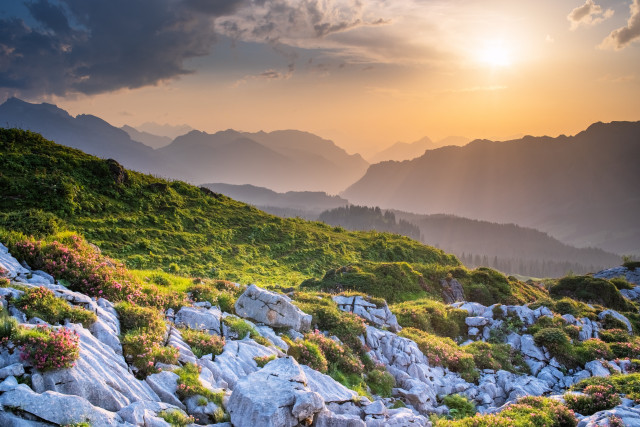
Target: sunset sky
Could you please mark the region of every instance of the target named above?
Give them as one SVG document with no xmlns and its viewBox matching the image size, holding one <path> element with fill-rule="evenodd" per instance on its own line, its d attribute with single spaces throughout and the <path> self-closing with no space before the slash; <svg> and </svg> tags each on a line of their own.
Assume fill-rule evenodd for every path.
<svg viewBox="0 0 640 427">
<path fill-rule="evenodd" d="M 426 136 L 437 139 L 456 134 L 472 138 L 504 138 L 517 134 L 552 135 L 576 133 L 595 121 L 640 120 L 640 0 L 474 0 L 208 0 L 3 0 L 0 4 L 0 102 L 12 95 L 33 102 L 52 102 L 74 114 L 93 113 L 115 125 L 138 125 L 149 121 L 190 126 L 210 132 L 231 128 L 248 131 L 287 129 L 306 130 L 331 139 L 349 151 L 368 154 L 400 140 L 408 143 Z"/>
</svg>

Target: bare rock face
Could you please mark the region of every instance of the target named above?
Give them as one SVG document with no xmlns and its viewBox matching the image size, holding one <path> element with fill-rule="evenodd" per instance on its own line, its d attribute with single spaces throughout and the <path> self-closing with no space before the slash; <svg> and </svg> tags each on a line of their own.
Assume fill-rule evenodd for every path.
<svg viewBox="0 0 640 427">
<path fill-rule="evenodd" d="M 307 379 L 304 372 L 298 363 L 291 357 L 285 357 L 270 362 L 262 369 L 239 380 L 228 402 L 227 409 L 231 418 L 231 422 L 235 427 L 272 426 L 294 427 L 304 422 L 312 420 L 315 414 L 325 409 L 323 398 L 317 393 L 310 390 L 306 385 Z"/>
<path fill-rule="evenodd" d="M 292 304 L 290 299 L 287 296 L 278 294 L 265 290 L 254 285 L 250 285 L 246 290 L 238 299 L 235 305 L 235 310 L 238 315 L 272 327 L 280 327 L 291 328 L 297 331 L 305 331 L 310 329 L 312 316 L 304 313 L 299 308 Z"/>
<path fill-rule="evenodd" d="M 97 426 L 115 426 L 124 425 L 121 417 L 114 413 L 92 405 L 88 400 L 83 397 L 58 393 L 50 391 L 40 394 L 36 393 L 25 385 L 19 385 L 14 389 L 3 393 L 0 397 L 0 408 L 19 408 L 23 412 L 46 422 L 58 425 L 65 425 L 80 422 L 87 422 Z"/>
<path fill-rule="evenodd" d="M 455 302 L 465 301 L 465 297 L 463 288 L 461 284 L 455 279 L 442 279 L 440 282 L 442 289 L 443 298 L 446 304 L 451 304 Z"/>
</svg>

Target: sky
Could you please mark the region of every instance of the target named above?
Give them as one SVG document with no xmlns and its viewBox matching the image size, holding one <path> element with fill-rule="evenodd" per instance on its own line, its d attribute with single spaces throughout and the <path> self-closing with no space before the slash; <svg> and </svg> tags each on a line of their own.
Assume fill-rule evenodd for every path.
<svg viewBox="0 0 640 427">
<path fill-rule="evenodd" d="M 246 131 L 300 129 L 328 138 L 349 151 L 369 155 L 398 141 L 412 142 L 426 136 L 434 140 L 454 135 L 476 138 L 504 139 L 520 134 L 543 135 L 574 134 L 596 121 L 640 120 L 640 0 L 238 0 L 1 0 L 0 5 L 0 102 L 13 95 L 30 102 L 51 102 L 75 114 L 94 114 L 117 126 L 152 122 L 175 125 L 186 124 L 209 133 L 230 128 Z"/>
</svg>

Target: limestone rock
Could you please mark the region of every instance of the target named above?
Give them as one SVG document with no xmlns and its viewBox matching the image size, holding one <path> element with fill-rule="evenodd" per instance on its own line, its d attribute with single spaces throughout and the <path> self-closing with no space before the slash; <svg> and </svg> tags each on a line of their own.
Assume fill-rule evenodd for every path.
<svg viewBox="0 0 640 427">
<path fill-rule="evenodd" d="M 334 296 L 333 299 L 337 304 L 339 309 L 343 311 L 352 312 L 377 326 L 383 328 L 388 328 L 395 333 L 402 329 L 398 323 L 395 315 L 391 313 L 386 302 L 382 307 L 378 307 L 361 296 Z"/>
<path fill-rule="evenodd" d="M 265 290 L 254 285 L 250 285 L 238 299 L 235 305 L 235 310 L 238 315 L 272 327 L 281 327 L 292 328 L 298 331 L 305 331 L 310 328 L 312 319 L 311 315 L 306 314 L 293 304 L 287 296 L 278 294 Z"/>
<path fill-rule="evenodd" d="M 233 389 L 238 380 L 258 370 L 259 369 L 254 359 L 256 357 L 262 357 L 266 356 L 277 355 L 275 349 L 263 346 L 252 340 L 244 340 L 240 341 L 227 341 L 223 349 L 223 353 L 215 357 L 215 360 L 205 356 L 199 360 L 199 364 L 209 369 L 213 375 L 217 380 L 216 386 L 220 387 Z"/>
<path fill-rule="evenodd" d="M 621 405 L 611 409 L 598 412 L 590 416 L 584 418 L 578 423 L 578 427 L 593 427 L 609 425 L 608 421 L 611 416 L 616 416 L 622 420 L 623 425 L 628 426 L 636 426 L 640 425 L 640 407 L 626 407 Z"/>
<path fill-rule="evenodd" d="M 358 398 L 358 394 L 339 383 L 329 376 L 314 370 L 305 365 L 301 365 L 301 367 L 306 376 L 309 389 L 319 394 L 323 399 L 325 403 L 339 403 L 351 401 L 356 398 Z"/>
<path fill-rule="evenodd" d="M 602 362 L 598 361 L 599 360 L 595 360 L 585 364 L 585 370 L 589 371 L 592 376 L 607 377 L 611 375 L 609 369 L 603 366 Z"/>
<path fill-rule="evenodd" d="M 622 322 L 626 325 L 627 331 L 628 331 L 630 335 L 633 331 L 633 330 L 632 326 L 629 320 L 623 315 L 614 310 L 610 309 L 609 309 L 602 311 L 598 316 L 599 319 L 602 320 L 608 315 L 609 315 Z"/>
<path fill-rule="evenodd" d="M 168 425 L 162 418 L 158 417 L 158 414 L 163 411 L 177 411 L 182 412 L 186 417 L 186 413 L 176 407 L 166 403 L 160 402 L 141 401 L 139 402 L 135 402 L 122 409 L 117 413 L 124 421 L 137 426 L 152 427 L 150 426 L 157 427 Z"/>
<path fill-rule="evenodd" d="M 4 380 L 6 378 L 10 376 L 20 376 L 24 374 L 25 373 L 23 364 L 21 363 L 15 363 L 13 364 L 5 367 L 1 369 L 0 370 L 0 380 Z"/>
<path fill-rule="evenodd" d="M 317 414 L 312 427 L 366 427 L 365 423 L 359 416 L 346 414 L 338 414 L 325 410 Z"/>
<path fill-rule="evenodd" d="M 222 332 L 221 325 L 222 312 L 216 307 L 207 309 L 196 307 L 183 307 L 175 314 L 175 324 L 188 327 L 189 329 L 202 330 L 212 334 L 221 335 Z"/>
<path fill-rule="evenodd" d="M 3 393 L 0 397 L 0 405 L 7 408 L 18 407 L 23 411 L 47 422 L 63 425 L 81 422 L 88 422 L 92 425 L 101 426 L 117 426 L 123 424 L 122 418 L 118 415 L 93 405 L 83 397 L 58 393 L 50 391 L 40 394 L 36 393 L 25 385 L 20 385 L 14 389 Z"/>
<path fill-rule="evenodd" d="M 455 279 L 443 279 L 440 281 L 440 285 L 442 288 L 442 292 L 443 298 L 446 304 L 450 304 L 461 301 L 465 301 L 464 289 L 460 283 Z"/>
<path fill-rule="evenodd" d="M 300 365 L 291 357 L 285 357 L 270 362 L 262 369 L 238 381 L 228 402 L 227 409 L 231 417 L 231 422 L 235 427 L 272 426 L 280 426 L 293 427 L 324 409 L 324 403 L 321 396 L 306 387 L 306 377 Z"/>
<path fill-rule="evenodd" d="M 187 409 L 179 399 L 176 393 L 177 389 L 177 385 L 178 375 L 169 371 L 163 371 L 158 373 L 150 375 L 145 380 L 152 390 L 157 394 L 161 401 L 180 408 L 181 409 Z"/>
<path fill-rule="evenodd" d="M 25 268 L 11 255 L 6 247 L 0 242 L 0 268 L 6 270 L 5 276 L 11 279 L 19 277 L 25 278 L 30 272 Z"/>
</svg>

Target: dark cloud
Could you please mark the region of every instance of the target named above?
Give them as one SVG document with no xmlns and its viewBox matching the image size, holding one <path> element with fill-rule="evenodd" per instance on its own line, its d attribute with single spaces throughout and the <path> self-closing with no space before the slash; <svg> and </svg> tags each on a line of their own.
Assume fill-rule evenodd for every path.
<svg viewBox="0 0 640 427">
<path fill-rule="evenodd" d="M 627 23 L 627 26 L 619 28 L 611 32 L 599 47 L 606 48 L 612 47 L 617 50 L 622 49 L 634 41 L 640 39 L 640 0 L 633 0 L 633 1 L 630 7 L 630 11 L 631 15 Z"/>
<path fill-rule="evenodd" d="M 611 8 L 604 11 L 600 5 L 595 4 L 594 0 L 586 0 L 584 5 L 574 8 L 567 17 L 571 24 L 571 29 L 575 29 L 582 25 L 594 25 L 612 16 L 614 12 Z"/>
<path fill-rule="evenodd" d="M 29 28 L 25 20 L 15 17 L 0 20 L 0 84 L 5 96 L 9 94 L 21 94 L 29 96 L 48 95 L 64 95 L 71 92 L 93 94 L 125 88 L 135 88 L 153 84 L 190 73 L 184 64 L 187 59 L 208 54 L 215 40 L 211 17 L 232 12 L 247 1 L 242 0 L 205 1 L 201 0 L 59 0 L 39 0 L 24 3 L 36 24 Z"/>
</svg>

